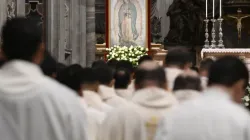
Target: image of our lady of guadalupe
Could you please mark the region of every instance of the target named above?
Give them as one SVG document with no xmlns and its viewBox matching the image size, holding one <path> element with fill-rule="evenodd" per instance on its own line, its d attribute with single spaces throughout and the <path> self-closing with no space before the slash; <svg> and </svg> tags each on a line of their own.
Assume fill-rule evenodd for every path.
<svg viewBox="0 0 250 140">
<path fill-rule="evenodd" d="M 137 29 L 136 29 L 137 11 L 136 6 L 129 0 L 123 0 L 123 4 L 121 6 L 119 10 L 118 16 L 119 20 L 119 42 L 120 44 L 118 45 L 130 47 L 131 46 L 135 46 L 137 45 L 135 41 L 136 41 L 139 35 Z"/>
</svg>

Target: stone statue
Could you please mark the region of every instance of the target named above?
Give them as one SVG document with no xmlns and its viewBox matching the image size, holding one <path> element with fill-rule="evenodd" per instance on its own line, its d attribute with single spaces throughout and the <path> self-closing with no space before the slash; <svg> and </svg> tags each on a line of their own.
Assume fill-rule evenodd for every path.
<svg viewBox="0 0 250 140">
<path fill-rule="evenodd" d="M 14 1 L 11 1 L 11 3 L 7 5 L 7 18 L 10 19 L 14 18 L 15 16 L 15 5 L 16 5 Z"/>
<path fill-rule="evenodd" d="M 203 21 L 205 17 L 205 4 L 206 0 L 174 0 L 169 9 L 166 15 L 170 17 L 170 30 L 167 36 L 165 37 L 164 42 L 165 45 L 193 45 L 191 46 L 197 45 L 201 45 L 202 47 L 204 40 L 204 26 Z M 209 6 L 212 1 L 213 0 L 208 0 Z M 208 6 L 209 11 L 212 11 L 210 6 L 209 8 Z M 218 7 L 218 4 L 215 6 Z M 209 13 L 210 17 L 211 13 Z"/>
</svg>

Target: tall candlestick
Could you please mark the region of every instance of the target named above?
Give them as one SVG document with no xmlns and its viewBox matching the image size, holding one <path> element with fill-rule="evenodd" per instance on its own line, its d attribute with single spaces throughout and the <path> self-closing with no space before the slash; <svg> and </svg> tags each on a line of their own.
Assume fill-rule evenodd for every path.
<svg viewBox="0 0 250 140">
<path fill-rule="evenodd" d="M 215 13 L 214 7 L 215 9 L 214 0 L 213 1 L 213 20 L 214 18 L 214 13 L 215 15 L 214 11 Z"/>
<path fill-rule="evenodd" d="M 220 18 L 222 15 L 222 0 L 220 0 Z"/>
<path fill-rule="evenodd" d="M 208 12 L 208 6 L 207 8 L 208 5 L 207 0 L 206 1 L 206 20 L 207 18 L 208 14 L 207 16 Z"/>
</svg>

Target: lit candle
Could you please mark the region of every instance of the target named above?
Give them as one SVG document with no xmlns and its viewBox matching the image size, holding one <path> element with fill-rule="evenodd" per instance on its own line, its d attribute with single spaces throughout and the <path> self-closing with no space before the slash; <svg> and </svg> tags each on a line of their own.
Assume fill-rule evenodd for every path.
<svg viewBox="0 0 250 140">
<path fill-rule="evenodd" d="M 222 0 L 220 0 L 220 19 L 222 15 Z"/>
<path fill-rule="evenodd" d="M 207 0 L 206 1 L 206 17 L 207 19 L 208 9 L 207 10 L 208 6 L 207 8 L 208 5 Z"/>
<path fill-rule="evenodd" d="M 215 6 L 214 8 L 215 4 L 214 6 L 214 0 L 213 1 L 213 20 L 214 18 L 214 13 L 215 15 L 214 11 L 215 12 L 214 10 Z"/>
</svg>

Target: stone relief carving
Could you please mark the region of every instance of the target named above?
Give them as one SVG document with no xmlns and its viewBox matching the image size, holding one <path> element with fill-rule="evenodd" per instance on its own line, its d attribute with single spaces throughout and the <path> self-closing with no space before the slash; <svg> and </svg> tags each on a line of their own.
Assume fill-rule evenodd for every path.
<svg viewBox="0 0 250 140">
<path fill-rule="evenodd" d="M 16 15 L 16 1 L 14 0 L 8 0 L 7 3 L 7 19 L 11 19 L 15 17 Z"/>
<path fill-rule="evenodd" d="M 70 10 L 69 12 L 70 9 L 68 5 L 70 5 L 70 0 L 65 0 L 64 7 L 65 8 L 64 11 L 65 9 L 64 16 L 64 28 L 65 26 L 64 35 L 65 35 L 64 42 L 65 55 L 65 59 L 66 63 L 70 64 L 71 54 L 72 53 L 71 46 L 69 44 L 70 35 L 69 31 L 70 25 L 70 12 L 69 14 Z"/>
</svg>

